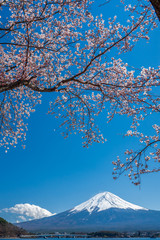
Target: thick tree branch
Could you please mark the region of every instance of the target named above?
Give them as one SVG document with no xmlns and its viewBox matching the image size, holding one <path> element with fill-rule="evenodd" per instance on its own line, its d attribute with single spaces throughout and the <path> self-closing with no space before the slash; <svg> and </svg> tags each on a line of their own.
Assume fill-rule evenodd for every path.
<svg viewBox="0 0 160 240">
<path fill-rule="evenodd" d="M 159 20 L 160 22 L 160 0 L 150 0 L 150 1 L 152 5 Z"/>
</svg>

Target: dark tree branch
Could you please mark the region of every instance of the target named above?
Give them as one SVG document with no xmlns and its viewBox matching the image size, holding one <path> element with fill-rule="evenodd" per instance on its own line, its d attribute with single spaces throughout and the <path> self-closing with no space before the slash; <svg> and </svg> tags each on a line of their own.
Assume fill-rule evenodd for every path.
<svg viewBox="0 0 160 240">
<path fill-rule="evenodd" d="M 159 20 L 160 22 L 160 0 L 150 0 L 150 2 L 152 5 Z"/>
</svg>

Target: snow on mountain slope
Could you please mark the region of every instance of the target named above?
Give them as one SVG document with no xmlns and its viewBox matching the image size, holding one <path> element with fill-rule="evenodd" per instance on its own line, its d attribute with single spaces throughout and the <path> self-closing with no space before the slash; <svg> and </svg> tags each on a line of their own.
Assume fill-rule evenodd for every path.
<svg viewBox="0 0 160 240">
<path fill-rule="evenodd" d="M 160 227 L 160 211 L 156 211 L 150 210 L 144 208 L 128 202 L 109 192 L 105 192 L 96 195 L 87 201 L 73 208 L 63 212 L 57 214 L 57 215 L 35 220 L 34 221 L 22 222 L 16 225 L 20 227 L 25 229 L 30 232 L 78 232 L 113 231 L 141 231 L 139 230 L 159 231 Z"/>
<path fill-rule="evenodd" d="M 70 212 L 78 212 L 86 210 L 91 214 L 93 211 L 97 211 L 98 212 L 112 208 L 128 209 L 139 210 L 149 210 L 137 205 L 132 204 L 111 193 L 109 192 L 104 192 L 96 195 L 92 198 L 85 202 L 77 206 L 70 210 Z"/>
</svg>

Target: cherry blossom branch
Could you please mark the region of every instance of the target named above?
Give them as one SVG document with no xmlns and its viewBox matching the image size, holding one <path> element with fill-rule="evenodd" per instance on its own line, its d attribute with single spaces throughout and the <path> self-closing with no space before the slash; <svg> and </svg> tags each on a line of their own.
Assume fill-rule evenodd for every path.
<svg viewBox="0 0 160 240">
<path fill-rule="evenodd" d="M 141 149 L 140 150 L 135 152 L 132 150 L 128 150 L 124 153 L 128 155 L 128 156 L 125 163 L 120 161 L 119 156 L 117 160 L 118 161 L 113 161 L 114 169 L 113 176 L 114 174 L 114 179 L 116 179 L 125 172 L 129 171 L 128 177 L 135 185 L 139 185 L 141 183 L 140 179 L 140 175 L 146 173 L 151 173 L 160 172 L 160 168 L 158 164 L 157 167 L 150 166 L 149 167 L 149 162 L 151 159 L 158 163 L 160 162 L 160 147 L 159 149 L 158 145 L 160 142 L 159 133 L 160 127 L 156 125 L 152 126 L 156 131 L 156 135 L 149 137 L 151 136 L 144 136 L 143 134 L 139 134 L 135 132 L 131 133 L 131 131 L 127 134 L 129 135 L 133 134 L 135 136 L 140 136 L 140 142 L 142 143 L 144 142 L 146 146 L 145 146 Z"/>
<path fill-rule="evenodd" d="M 153 9 L 147 0 L 142 1 L 135 1 L 134 5 L 124 5 L 124 10 L 129 13 L 126 22 L 122 24 L 114 17 L 105 22 L 102 16 L 97 17 L 92 14 L 92 8 L 89 8 L 91 1 L 87 0 L 43 1 L 6 0 L 0 5 L 2 16 L 4 8 L 8 9 L 10 14 L 7 19 L 4 15 L 0 24 L 0 92 L 1 94 L 0 101 L 2 121 L 1 128 L 1 132 L 2 138 L 0 143 L 7 151 L 10 146 L 16 146 L 17 142 L 25 140 L 26 132 L 26 120 L 35 109 L 35 105 L 41 103 L 41 94 L 45 93 L 54 93 L 49 112 L 59 119 L 60 125 L 63 129 L 62 132 L 65 138 L 71 133 L 79 133 L 83 139 L 83 145 L 86 147 L 95 142 L 104 142 L 105 140 L 96 123 L 96 118 L 103 110 L 108 114 L 107 121 L 111 121 L 115 115 L 126 115 L 132 119 L 132 127 L 134 131 L 134 136 L 140 137 L 137 130 L 139 122 L 146 118 L 151 113 L 159 113 L 160 109 L 160 95 L 155 93 L 160 85 L 160 69 L 151 67 L 147 69 L 143 67 L 136 69 L 130 67 L 120 59 L 120 54 L 131 51 L 137 42 L 142 39 L 149 40 L 149 32 L 157 26 L 157 21 Z M 143 154 L 137 156 L 139 163 Z M 152 144 L 143 152 L 148 152 Z M 159 141 L 150 138 L 150 142 Z M 5 101 L 2 100 L 5 94 Z"/>
</svg>

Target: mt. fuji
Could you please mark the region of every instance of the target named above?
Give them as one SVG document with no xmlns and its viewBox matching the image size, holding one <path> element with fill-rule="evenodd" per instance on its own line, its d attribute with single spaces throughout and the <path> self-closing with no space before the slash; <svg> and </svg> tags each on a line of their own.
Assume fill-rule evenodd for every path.
<svg viewBox="0 0 160 240">
<path fill-rule="evenodd" d="M 109 192 L 104 192 L 96 195 L 92 198 L 85 202 L 77 206 L 70 211 L 73 212 L 77 212 L 86 210 L 90 213 L 92 213 L 94 211 L 100 212 L 111 208 L 127 209 L 140 210 L 148 210 L 146 209 L 141 207 L 130 203 Z"/>
<path fill-rule="evenodd" d="M 63 232 L 77 232 L 81 231 L 86 232 L 91 232 L 108 230 L 123 231 L 160 230 L 160 211 L 155 211 L 144 208 L 128 202 L 109 192 L 104 192 L 96 195 L 87 201 L 71 209 L 53 216 L 47 217 L 41 219 L 20 223 L 16 225 L 21 227 L 31 232 L 52 232 L 56 231 Z"/>
</svg>

